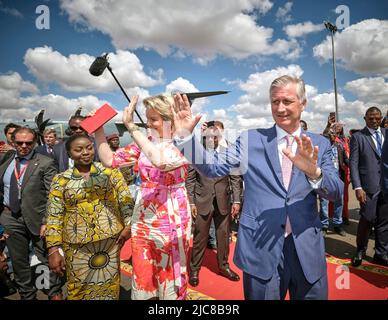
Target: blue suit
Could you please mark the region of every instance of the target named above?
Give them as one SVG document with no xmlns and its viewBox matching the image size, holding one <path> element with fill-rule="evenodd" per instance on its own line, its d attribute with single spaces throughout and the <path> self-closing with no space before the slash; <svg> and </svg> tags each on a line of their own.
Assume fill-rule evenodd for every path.
<svg viewBox="0 0 388 320">
<path fill-rule="evenodd" d="M 304 173 L 294 167 L 288 191 L 284 188 L 281 167 L 279 160 L 278 145 L 275 125 L 271 128 L 249 130 L 238 138 L 235 144 L 227 149 L 225 153 L 219 155 L 214 164 L 198 164 L 198 155 L 203 153 L 200 147 L 200 143 L 193 138 L 192 142 L 197 161 L 194 167 L 203 174 L 210 177 L 214 177 L 226 175 L 237 168 L 243 176 L 245 186 L 244 195 L 244 203 L 240 220 L 237 243 L 234 258 L 234 263 L 248 275 L 264 280 L 269 280 L 274 276 L 281 261 L 285 242 L 285 227 L 287 214 L 292 227 L 292 237 L 287 237 L 293 241 L 305 279 L 311 284 L 326 276 L 326 267 L 324 241 L 321 231 L 321 224 L 317 207 L 317 194 L 326 199 L 334 201 L 342 197 L 343 184 L 331 160 L 330 142 L 320 135 L 305 132 L 319 148 L 318 165 L 322 169 L 323 177 L 319 188 L 314 190 Z"/>
</svg>

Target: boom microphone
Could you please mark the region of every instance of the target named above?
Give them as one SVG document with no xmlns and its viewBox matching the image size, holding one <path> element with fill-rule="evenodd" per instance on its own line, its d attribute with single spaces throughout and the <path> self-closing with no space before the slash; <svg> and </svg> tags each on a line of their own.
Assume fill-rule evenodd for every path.
<svg viewBox="0 0 388 320">
<path fill-rule="evenodd" d="M 104 71 L 107 68 L 125 96 L 130 104 L 131 100 L 128 96 L 118 80 L 114 74 L 111 68 L 107 59 L 108 54 L 107 53 L 104 55 L 96 58 L 94 62 L 92 64 L 89 69 L 89 71 L 92 75 L 97 77 L 101 75 Z M 146 125 L 138 113 L 136 109 L 134 111 L 139 118 L 142 124 L 142 125 L 146 126 Z"/>
<path fill-rule="evenodd" d="M 89 72 L 94 76 L 99 76 L 102 74 L 109 64 L 107 58 L 108 53 L 104 55 L 99 57 L 98 56 L 92 64 L 89 69 Z"/>
</svg>

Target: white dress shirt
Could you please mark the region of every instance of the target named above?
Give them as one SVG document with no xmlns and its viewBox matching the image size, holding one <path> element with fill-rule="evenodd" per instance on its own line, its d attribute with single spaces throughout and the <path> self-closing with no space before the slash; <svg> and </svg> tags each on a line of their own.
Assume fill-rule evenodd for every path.
<svg viewBox="0 0 388 320">
<path fill-rule="evenodd" d="M 383 146 L 384 142 L 384 137 L 381 131 L 381 129 L 379 126 L 377 130 L 375 130 L 371 128 L 367 127 L 372 136 L 372 139 L 377 150 L 378 148 L 378 146 L 377 141 L 375 136 L 375 132 L 378 131 L 380 133 L 381 141 L 381 147 Z"/>
<path fill-rule="evenodd" d="M 275 125 L 277 138 L 278 146 L 278 153 L 280 165 L 282 166 L 283 154 L 283 149 L 286 149 L 287 145 L 286 136 L 291 135 L 277 125 Z M 310 179 L 310 178 L 306 176 L 309 182 L 313 189 L 317 189 L 321 186 L 322 178 L 321 178 L 317 180 Z M 297 144 L 295 140 L 295 138 L 292 143 L 291 149 L 294 156 L 297 150 Z M 300 137 L 301 133 L 301 127 L 299 127 L 296 131 L 291 134 L 293 137 L 297 136 Z"/>
</svg>

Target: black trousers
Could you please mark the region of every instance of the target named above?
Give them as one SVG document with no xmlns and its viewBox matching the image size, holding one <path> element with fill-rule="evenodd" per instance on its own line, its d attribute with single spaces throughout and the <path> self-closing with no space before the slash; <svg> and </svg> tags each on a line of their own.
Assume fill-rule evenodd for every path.
<svg viewBox="0 0 388 320">
<path fill-rule="evenodd" d="M 357 250 L 361 250 L 365 252 L 367 248 L 369 236 L 372 226 L 374 226 L 375 230 L 375 251 L 376 255 L 381 257 L 386 254 L 388 254 L 388 203 L 384 201 L 382 194 L 381 192 L 377 197 L 373 197 L 369 195 L 367 198 L 367 205 L 369 201 L 375 201 L 375 208 L 376 212 L 375 215 L 375 219 L 371 220 L 369 217 L 373 215 L 370 213 L 366 215 L 364 206 L 361 207 L 360 212 L 361 215 L 360 218 L 357 231 Z"/>
<path fill-rule="evenodd" d="M 32 300 L 36 298 L 37 287 L 50 296 L 60 294 L 62 285 L 61 280 L 55 273 L 49 272 L 46 246 L 44 241 L 38 236 L 31 233 L 25 223 L 22 214 L 16 214 L 12 213 L 7 209 L 5 209 L 0 216 L 0 223 L 5 227 L 5 232 L 9 234 L 9 237 L 6 241 L 14 272 L 15 280 L 16 285 L 22 300 Z M 36 276 L 43 275 L 46 269 L 49 278 L 49 286 L 45 286 L 45 281 L 41 279 L 35 283 L 34 282 L 35 277 L 33 276 L 29 261 L 30 243 L 32 243 L 36 255 L 45 267 L 41 271 L 43 272 Z"/>
</svg>

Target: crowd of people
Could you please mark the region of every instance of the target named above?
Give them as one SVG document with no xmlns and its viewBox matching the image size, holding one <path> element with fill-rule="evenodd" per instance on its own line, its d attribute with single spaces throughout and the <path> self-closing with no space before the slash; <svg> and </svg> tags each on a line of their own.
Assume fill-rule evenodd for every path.
<svg viewBox="0 0 388 320">
<path fill-rule="evenodd" d="M 284 299 L 288 291 L 291 299 L 328 299 L 328 285 L 324 240 L 331 216 L 335 233 L 345 236 L 343 225 L 349 223 L 348 200 L 350 182 L 360 204 L 360 217 L 353 266 L 359 266 L 364 258 L 371 229 L 375 231 L 375 263 L 388 267 L 388 145 L 385 141 L 387 119 L 378 107 L 372 107 L 365 111 L 365 128 L 345 137 L 343 124 L 336 122 L 335 114 L 330 114 L 323 134 L 315 134 L 308 131 L 308 123 L 300 118 L 307 104 L 304 80 L 283 75 L 273 81 L 269 90 L 270 104 L 275 125 L 270 128 L 245 130 L 233 144 L 225 140 L 223 122 L 210 120 L 202 125 L 199 138 L 194 131 L 202 116 L 192 116 L 190 103 L 186 96 L 161 94 L 143 100 L 147 118 L 147 133 L 142 132 L 132 117 L 139 99 L 135 95 L 123 113 L 123 121 L 134 142 L 121 148 L 118 134 L 106 135 L 102 126 L 91 137 L 81 128 L 82 116 L 72 116 L 69 121 L 68 139 L 59 142 L 54 129 L 46 129 L 43 134 L 44 144 L 37 147 L 37 132 L 11 123 L 5 127 L 6 142 L 0 148 L 0 283 L 13 284 L 23 300 L 36 299 L 37 290 L 29 263 L 29 256 L 32 249 L 42 265 L 49 270 L 49 285 L 43 290 L 52 301 L 64 299 L 62 289 L 65 282 L 68 300 L 106 299 L 118 300 L 120 290 L 120 251 L 127 239 L 131 248 L 133 272 L 131 290 L 131 299 L 185 300 L 189 283 L 193 288 L 200 283 L 200 271 L 213 224 L 219 275 L 237 283 L 241 279 L 228 263 L 232 219 L 239 221 L 234 263 L 243 273 L 244 299 Z M 13 281 L 7 275 L 7 260 L 3 250 L 6 245 L 13 270 Z M 191 236 L 193 235 L 191 257 L 189 253 Z"/>
</svg>

